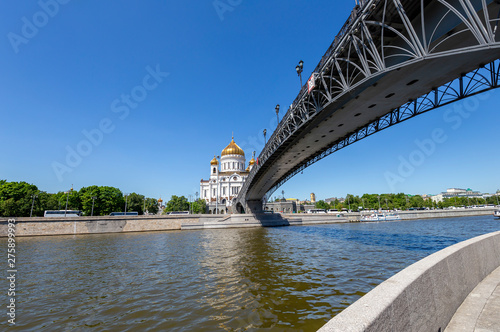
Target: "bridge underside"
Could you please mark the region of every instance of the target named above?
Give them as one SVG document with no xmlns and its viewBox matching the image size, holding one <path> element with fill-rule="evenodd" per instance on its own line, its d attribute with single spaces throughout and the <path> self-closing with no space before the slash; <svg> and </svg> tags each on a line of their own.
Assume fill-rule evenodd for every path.
<svg viewBox="0 0 500 332">
<path fill-rule="evenodd" d="M 493 34 L 490 42 L 474 44 L 475 35 L 463 35 L 459 38 L 455 38 L 452 45 L 448 45 L 449 50 L 439 52 L 434 54 L 427 52 L 388 67 L 389 58 L 385 61 L 385 65 L 377 71 L 363 77 L 333 97 L 334 87 L 331 82 L 340 81 L 332 77 L 345 76 L 346 71 L 342 74 L 339 65 L 340 61 L 334 57 L 348 57 L 345 43 L 336 45 L 339 51 L 330 53 L 330 59 L 322 59 L 323 66 L 318 74 L 319 87 L 309 94 L 304 90 L 287 114 L 259 157 L 260 165 L 252 171 L 238 199 L 241 206 L 245 206 L 247 211 L 260 211 L 264 197 L 301 170 L 329 154 L 358 140 L 413 116 L 480 92 L 498 87 L 498 67 L 490 63 L 500 58 L 500 45 Z M 434 41 L 440 45 L 446 45 L 448 36 L 453 36 L 454 31 L 467 30 L 467 23 L 450 25 L 448 31 L 442 31 L 443 39 Z M 410 116 L 392 121 L 393 113 L 397 116 L 403 107 L 409 107 L 415 104 L 415 112 Z M 498 15 L 500 8 L 500 4 L 490 2 L 487 15 Z M 485 76 L 477 70 L 483 66 L 492 66 Z M 389 118 L 390 125 L 381 125 L 380 121 Z M 412 23 L 416 25 L 419 18 L 415 18 Z M 350 44 L 356 43 L 352 37 Z M 360 57 L 360 52 L 354 52 Z M 429 100 L 431 95 L 434 100 Z"/>
<path fill-rule="evenodd" d="M 477 58 L 484 59 L 484 65 L 499 57 L 498 48 L 421 61 L 400 69 L 381 74 L 324 109 L 312 121 L 296 132 L 273 153 L 262 167 L 262 175 L 254 180 L 253 190 L 249 190 L 247 200 L 259 200 L 286 174 L 310 159 L 312 155 L 320 153 L 328 147 L 343 139 L 356 130 L 408 102 L 428 93 L 432 89 L 440 87 L 449 81 L 440 76 L 436 77 L 433 73 L 446 71 L 443 77 L 458 77 L 475 69 L 477 65 Z"/>
</svg>

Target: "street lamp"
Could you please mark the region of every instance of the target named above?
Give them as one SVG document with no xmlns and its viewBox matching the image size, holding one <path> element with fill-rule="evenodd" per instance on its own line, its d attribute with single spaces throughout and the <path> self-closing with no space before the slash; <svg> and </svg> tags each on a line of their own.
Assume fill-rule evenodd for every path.
<svg viewBox="0 0 500 332">
<path fill-rule="evenodd" d="M 125 202 L 125 211 L 124 215 L 126 215 L 127 209 L 127 196 L 129 195 L 125 194 L 126 201 Z"/>
<path fill-rule="evenodd" d="M 349 213 L 351 209 L 350 204 L 350 199 L 349 195 L 347 196 L 348 200 L 349 211 Z"/>
<path fill-rule="evenodd" d="M 379 212 L 381 210 L 380 201 L 380 197 L 378 194 L 378 198 Z"/>
<path fill-rule="evenodd" d="M 362 198 L 362 202 L 363 210 L 365 210 L 364 199 L 365 198 Z"/>
<path fill-rule="evenodd" d="M 278 103 L 275 108 L 275 110 L 277 117 L 277 128 L 279 125 L 279 114 L 280 106 Z"/>
<path fill-rule="evenodd" d="M 283 201 L 285 198 L 284 193 L 285 193 L 283 189 L 282 191 Z"/>
<path fill-rule="evenodd" d="M 144 215 L 146 210 L 145 209 L 145 205 L 146 199 L 144 196 L 143 201 L 144 202 L 143 209 L 143 215 Z"/>
<path fill-rule="evenodd" d="M 389 211 L 388 206 L 388 199 L 386 198 L 385 198 L 387 211 L 388 209 Z"/>
<path fill-rule="evenodd" d="M 301 74 L 303 70 L 303 66 L 304 62 L 301 60 L 300 60 L 298 65 L 296 66 L 296 70 L 298 75 L 300 79 L 300 84 L 302 89 L 302 78 Z"/>
<path fill-rule="evenodd" d="M 67 200 L 65 210 L 65 216 L 66 218 L 67 210 L 68 206 L 69 196 L 70 191 L 74 190 L 73 189 L 73 184 L 71 188 L 69 192 L 68 190 L 66 193 L 67 193 Z"/>
<path fill-rule="evenodd" d="M 219 194 L 219 164 L 220 156 L 216 156 L 217 162 L 218 160 L 217 167 L 217 175 L 216 192 L 216 214 L 219 214 L 218 208 Z"/>
<path fill-rule="evenodd" d="M 265 129 L 264 128 L 263 133 L 265 141 L 265 146 L 267 143 L 266 138 L 267 130 Z"/>
<path fill-rule="evenodd" d="M 32 213 L 34 205 L 34 202 L 37 197 L 37 195 L 31 195 L 32 199 L 32 204 L 30 213 L 30 217 L 32 217 Z"/>
<path fill-rule="evenodd" d="M 189 211 L 191 215 L 192 213 L 192 204 L 191 204 L 193 196 L 192 195 L 188 195 L 189 203 Z"/>
<path fill-rule="evenodd" d="M 94 206 L 94 202 L 97 197 L 93 196 L 92 197 L 92 207 L 91 216 L 93 216 Z"/>
</svg>

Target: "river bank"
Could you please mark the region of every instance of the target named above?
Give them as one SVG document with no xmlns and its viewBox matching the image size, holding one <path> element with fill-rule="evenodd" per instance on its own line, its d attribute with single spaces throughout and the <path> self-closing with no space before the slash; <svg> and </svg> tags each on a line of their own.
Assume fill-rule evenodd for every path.
<svg viewBox="0 0 500 332">
<path fill-rule="evenodd" d="M 318 224 L 359 222 L 361 216 L 360 212 L 345 213 L 340 216 L 329 214 L 272 214 L 252 215 L 248 214 L 236 215 L 183 215 L 167 216 L 163 215 L 145 216 L 106 216 L 63 218 L 26 217 L 20 218 L 13 218 L 16 222 L 16 236 L 78 235 L 89 234 L 142 232 L 159 231 L 192 230 L 220 228 L 270 227 L 283 226 L 294 226 Z M 413 211 L 402 211 L 398 212 L 402 220 L 407 220 L 462 217 L 492 215 L 495 209 L 485 208 L 478 209 L 433 210 Z M 0 218 L 0 237 L 6 237 L 8 230 L 7 222 L 10 218 Z"/>
</svg>

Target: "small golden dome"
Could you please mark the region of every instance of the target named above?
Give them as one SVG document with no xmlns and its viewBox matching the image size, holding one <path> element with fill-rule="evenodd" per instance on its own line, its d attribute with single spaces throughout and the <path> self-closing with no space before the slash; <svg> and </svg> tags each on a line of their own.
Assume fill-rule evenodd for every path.
<svg viewBox="0 0 500 332">
<path fill-rule="evenodd" d="M 249 166 L 250 166 L 254 165 L 256 161 L 255 158 L 255 150 L 252 155 L 252 158 L 249 162 Z"/>
<path fill-rule="evenodd" d="M 234 142 L 234 138 L 233 136 L 232 140 L 228 146 L 222 151 L 221 156 L 230 155 L 238 155 L 245 156 L 244 151 Z"/>
<path fill-rule="evenodd" d="M 164 201 L 161 199 L 161 196 L 158 200 L 159 204 L 160 203 Z"/>
<path fill-rule="evenodd" d="M 218 165 L 218 161 L 215 156 L 214 157 L 211 161 L 210 164 L 213 166 Z"/>
</svg>

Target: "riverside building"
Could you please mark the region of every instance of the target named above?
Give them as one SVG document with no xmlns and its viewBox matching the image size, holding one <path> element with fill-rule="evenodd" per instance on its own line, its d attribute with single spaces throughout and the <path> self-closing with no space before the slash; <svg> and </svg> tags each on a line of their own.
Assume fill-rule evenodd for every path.
<svg viewBox="0 0 500 332">
<path fill-rule="evenodd" d="M 213 214 L 225 214 L 231 211 L 231 208 L 237 197 L 239 192 L 255 163 L 254 155 L 246 167 L 246 160 L 244 151 L 235 143 L 234 136 L 228 146 L 222 150 L 220 160 L 215 155 L 210 164 L 210 175 L 209 180 L 200 180 L 200 198 L 205 200 L 207 204 L 208 213 Z"/>
<path fill-rule="evenodd" d="M 476 199 L 480 198 L 483 199 L 484 195 L 478 191 L 474 191 L 471 189 L 450 188 L 445 192 L 440 193 L 440 194 L 432 196 L 432 200 L 436 203 L 442 202 L 445 198 L 449 198 L 448 199 L 456 197 L 459 198 L 465 197 L 471 199 Z"/>
</svg>

